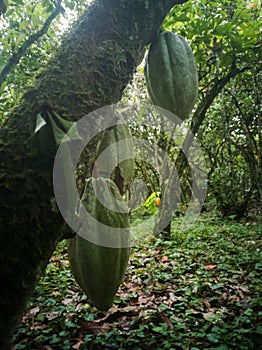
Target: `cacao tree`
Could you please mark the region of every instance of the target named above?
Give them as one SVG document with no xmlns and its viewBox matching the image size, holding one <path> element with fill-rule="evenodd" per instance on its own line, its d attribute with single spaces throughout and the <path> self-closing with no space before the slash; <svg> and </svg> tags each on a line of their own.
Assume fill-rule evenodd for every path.
<svg viewBox="0 0 262 350">
<path fill-rule="evenodd" d="M 90 112 L 100 107 L 117 102 L 121 97 L 124 88 L 131 79 L 143 47 L 154 39 L 165 16 L 175 4 L 186 2 L 183 0 L 138 0 L 134 1 L 124 0 L 96 0 L 79 19 L 64 39 L 56 54 L 35 78 L 31 88 L 24 94 L 22 99 L 0 130 L 0 207 L 1 211 L 0 224 L 1 268 L 0 277 L 1 281 L 0 300 L 1 317 L 0 322 L 0 341 L 2 349 L 8 349 L 12 336 L 25 308 L 27 299 L 31 294 L 57 243 L 63 236 L 63 220 L 55 206 L 52 179 L 53 163 L 57 148 L 51 126 L 48 123 L 48 113 L 56 113 L 66 120 L 75 121 Z M 41 147 L 36 155 L 28 145 L 28 141 L 36 128 L 36 119 L 39 114 L 46 119 L 48 126 L 42 139 L 38 141 Z"/>
<path fill-rule="evenodd" d="M 190 129 L 197 137 L 203 148 L 214 161 L 220 155 L 216 151 L 216 146 L 209 150 L 209 145 L 215 144 L 218 136 L 217 130 L 221 130 L 221 138 L 224 142 L 225 148 L 230 143 L 234 142 L 238 149 L 241 147 L 242 142 L 249 147 L 250 153 L 245 147 L 245 154 L 241 156 L 247 160 L 241 171 L 244 178 L 248 176 L 252 184 L 251 191 L 259 192 L 257 183 L 261 183 L 261 173 L 259 169 L 259 162 L 261 125 L 258 111 L 260 107 L 257 96 L 255 85 L 260 81 L 261 69 L 260 53 L 261 49 L 260 28 L 261 11 L 258 2 L 247 3 L 243 1 L 221 1 L 215 6 L 209 2 L 196 0 L 193 4 L 186 3 L 184 7 L 189 11 L 171 11 L 163 24 L 163 29 L 175 32 L 187 38 L 194 52 L 197 63 L 199 78 L 199 91 L 198 102 L 189 119 Z M 248 115 L 244 115 L 244 107 L 236 112 L 236 101 L 231 98 L 229 109 L 232 115 L 230 123 L 242 124 L 241 131 L 231 135 L 231 141 L 225 139 L 227 132 L 225 127 L 226 123 L 221 121 L 219 129 L 212 129 L 219 124 L 218 120 L 225 111 L 224 101 L 225 89 L 230 90 L 235 97 L 236 86 L 241 86 L 241 82 L 254 75 L 255 70 L 256 84 L 251 83 L 252 94 L 250 90 L 245 97 L 241 96 L 243 105 L 247 102 L 253 110 L 252 117 L 256 126 L 247 132 L 247 127 L 251 122 L 244 122 Z M 234 208 L 239 198 L 244 196 L 240 194 L 241 189 L 235 180 L 235 196 L 228 196 L 230 186 L 224 186 L 226 182 L 232 181 L 232 173 L 224 182 L 222 176 L 230 172 L 226 171 L 218 176 L 213 184 L 209 176 L 210 192 L 214 189 L 217 196 L 217 201 L 221 209 L 221 194 L 224 200 L 228 211 L 228 207 Z M 181 151 L 177 157 L 173 171 L 170 175 L 169 182 L 175 181 L 177 171 L 184 178 L 190 179 L 191 173 L 184 152 Z M 168 182 L 165 186 L 164 178 L 162 192 L 166 194 L 165 206 L 167 211 L 171 210 L 174 201 L 172 197 L 168 198 L 170 192 Z M 228 159 L 221 160 L 224 168 L 229 169 L 231 164 Z M 162 217 L 168 216 L 161 207 L 159 213 L 160 225 Z M 191 197 L 192 189 L 188 180 L 187 187 Z M 212 170 L 209 175 L 214 172 L 214 162 L 208 165 Z M 238 138 L 239 132 L 243 135 L 240 144 Z M 250 199 L 250 193 L 246 193 L 245 200 Z M 185 144 L 190 144 L 189 139 L 185 139 Z M 200 206 L 204 200 L 199 197 Z M 173 205 L 173 211 L 177 210 Z M 249 91 L 245 88 L 240 90 Z M 247 174 L 244 169 L 249 170 Z"/>
</svg>

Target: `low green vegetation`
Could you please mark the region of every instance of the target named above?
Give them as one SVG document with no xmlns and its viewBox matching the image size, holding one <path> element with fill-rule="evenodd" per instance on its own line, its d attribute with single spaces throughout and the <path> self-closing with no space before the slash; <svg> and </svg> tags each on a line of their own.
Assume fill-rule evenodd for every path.
<svg viewBox="0 0 262 350">
<path fill-rule="evenodd" d="M 47 350 L 58 349 L 168 349 L 221 349 L 256 350 L 262 348 L 262 284 L 261 280 L 262 266 L 262 222 L 255 218 L 239 222 L 218 219 L 209 215 L 202 215 L 192 228 L 180 233 L 181 218 L 176 218 L 172 224 L 172 239 L 168 241 L 150 236 L 147 240 L 133 248 L 128 270 L 125 280 L 117 294 L 114 305 L 107 313 L 102 313 L 90 305 L 87 299 L 78 287 L 71 274 L 68 261 L 65 241 L 60 243 L 36 289 L 16 336 L 16 349 L 43 349 Z"/>
</svg>

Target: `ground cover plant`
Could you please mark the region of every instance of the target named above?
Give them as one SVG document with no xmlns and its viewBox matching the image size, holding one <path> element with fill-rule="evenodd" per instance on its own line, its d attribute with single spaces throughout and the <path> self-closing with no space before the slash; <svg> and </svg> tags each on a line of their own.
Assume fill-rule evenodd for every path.
<svg viewBox="0 0 262 350">
<path fill-rule="evenodd" d="M 166 240 L 149 236 L 133 248 L 127 275 L 116 296 L 114 306 L 106 313 L 102 313 L 90 305 L 72 277 L 67 256 L 66 241 L 60 243 L 38 285 L 17 333 L 14 349 L 42 349 L 46 350 L 59 349 L 189 349 L 236 349 L 245 350 L 262 348 L 262 284 L 261 280 L 262 266 L 262 223 L 257 218 L 236 222 L 229 220 L 223 220 L 203 214 L 196 224 L 185 232 L 180 232 L 181 218 L 176 218 L 172 223 L 172 240 Z"/>
</svg>

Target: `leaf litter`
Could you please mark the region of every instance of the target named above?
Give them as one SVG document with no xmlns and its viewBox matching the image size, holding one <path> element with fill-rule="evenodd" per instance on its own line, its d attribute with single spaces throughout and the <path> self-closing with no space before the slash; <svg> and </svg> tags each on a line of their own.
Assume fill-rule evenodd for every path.
<svg viewBox="0 0 262 350">
<path fill-rule="evenodd" d="M 188 232 L 176 234 L 176 220 L 172 224 L 172 236 L 169 241 L 158 238 L 149 239 L 133 249 L 126 277 L 116 295 L 114 305 L 107 313 L 100 312 L 90 304 L 73 279 L 68 262 L 65 242 L 60 243 L 39 283 L 18 329 L 13 350 L 26 349 L 44 349 L 48 350 L 63 349 L 178 349 L 236 349 L 241 350 L 262 348 L 262 285 L 261 281 L 262 263 L 262 225 L 256 221 L 245 223 L 211 219 L 207 216 L 200 218 L 201 222 Z"/>
</svg>

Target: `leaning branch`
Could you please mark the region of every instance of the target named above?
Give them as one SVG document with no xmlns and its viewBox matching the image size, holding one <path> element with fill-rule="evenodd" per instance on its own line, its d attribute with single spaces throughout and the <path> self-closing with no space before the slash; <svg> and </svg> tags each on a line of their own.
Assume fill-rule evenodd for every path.
<svg viewBox="0 0 262 350">
<path fill-rule="evenodd" d="M 9 59 L 6 65 L 3 69 L 0 74 L 0 88 L 2 85 L 7 77 L 12 71 L 19 62 L 21 58 L 25 53 L 29 47 L 47 32 L 51 23 L 55 18 L 61 11 L 62 8 L 61 3 L 62 0 L 59 0 L 56 5 L 56 7 L 53 13 L 49 16 L 41 29 L 37 32 L 31 35 L 22 45 Z"/>
<path fill-rule="evenodd" d="M 164 226 L 164 222 L 168 219 L 172 220 L 173 213 L 177 208 L 178 199 L 179 194 L 172 190 L 178 188 L 179 184 L 176 182 L 178 181 L 177 174 L 181 176 L 189 165 L 186 155 L 190 148 L 194 137 L 197 133 L 205 118 L 207 112 L 214 100 L 232 78 L 241 73 L 251 68 L 249 67 L 245 67 L 238 69 L 233 61 L 231 69 L 227 75 L 220 79 L 216 78 L 215 79 L 213 86 L 209 91 L 205 97 L 199 104 L 193 116 L 190 127 L 190 131 L 185 138 L 185 139 L 174 164 L 170 171 L 168 182 L 163 181 L 163 184 L 161 189 L 162 195 L 162 202 L 163 204 L 158 212 L 158 219 L 154 230 L 155 236 L 160 232 L 159 228 Z M 204 198 L 198 198 L 197 194 L 195 194 L 201 204 L 203 204 Z"/>
<path fill-rule="evenodd" d="M 227 84 L 229 81 L 237 75 L 244 72 L 245 71 L 250 69 L 250 67 L 237 68 L 235 64 L 235 62 L 233 62 L 231 69 L 227 75 L 220 79 L 216 78 L 213 86 L 207 94 L 205 98 L 200 102 L 193 116 L 191 124 L 190 129 L 194 135 L 197 134 L 197 133 L 199 129 L 202 124 L 207 112 L 214 100 Z"/>
</svg>

